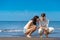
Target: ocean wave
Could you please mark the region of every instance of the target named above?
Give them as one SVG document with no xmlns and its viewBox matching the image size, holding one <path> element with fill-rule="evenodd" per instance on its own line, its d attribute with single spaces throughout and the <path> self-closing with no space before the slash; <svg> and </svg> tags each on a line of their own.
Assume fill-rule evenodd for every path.
<svg viewBox="0 0 60 40">
<path fill-rule="evenodd" d="M 22 32 L 24 30 L 20 30 L 12 29 L 6 29 L 4 30 L 0 30 L 0 32 Z"/>
<path fill-rule="evenodd" d="M 22 29 L 3 29 L 1 30 L 0 28 L 0 32 L 24 32 L 24 30 Z M 54 28 L 54 31 L 59 30 L 60 30 L 60 28 Z"/>
</svg>

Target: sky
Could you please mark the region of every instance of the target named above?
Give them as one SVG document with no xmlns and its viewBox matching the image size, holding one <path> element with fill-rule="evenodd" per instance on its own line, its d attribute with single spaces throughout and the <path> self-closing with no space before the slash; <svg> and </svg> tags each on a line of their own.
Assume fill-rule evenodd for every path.
<svg viewBox="0 0 60 40">
<path fill-rule="evenodd" d="M 60 21 L 60 0 L 0 0 L 0 21 L 27 21 L 34 17 L 36 15 L 40 16 L 42 12 L 43 13 L 46 13 L 47 18 L 51 21 Z"/>
</svg>

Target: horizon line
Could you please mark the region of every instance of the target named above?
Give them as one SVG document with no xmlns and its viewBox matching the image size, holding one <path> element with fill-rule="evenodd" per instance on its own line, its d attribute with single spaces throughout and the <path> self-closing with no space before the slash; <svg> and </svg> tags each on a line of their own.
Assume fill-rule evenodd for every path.
<svg viewBox="0 0 60 40">
<path fill-rule="evenodd" d="M 28 19 L 28 21 L 29 21 L 29 20 Z M 0 22 L 1 22 L 1 21 L 0 20 Z"/>
</svg>

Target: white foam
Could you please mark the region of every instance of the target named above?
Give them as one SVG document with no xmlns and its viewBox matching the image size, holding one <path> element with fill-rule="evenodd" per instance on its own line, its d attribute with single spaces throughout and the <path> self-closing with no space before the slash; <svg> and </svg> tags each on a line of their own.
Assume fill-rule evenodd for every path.
<svg viewBox="0 0 60 40">
<path fill-rule="evenodd" d="M 13 30 L 0 30 L 0 32 L 22 32 L 24 30 L 15 30 L 11 29 Z"/>
<path fill-rule="evenodd" d="M 1 30 L 0 30 L 1 33 L 3 31 Z"/>
</svg>

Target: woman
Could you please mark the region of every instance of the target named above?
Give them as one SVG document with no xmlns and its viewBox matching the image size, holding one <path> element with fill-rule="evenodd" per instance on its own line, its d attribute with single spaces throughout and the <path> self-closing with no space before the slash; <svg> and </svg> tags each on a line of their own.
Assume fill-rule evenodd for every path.
<svg viewBox="0 0 60 40">
<path fill-rule="evenodd" d="M 38 16 L 34 16 L 26 25 L 24 28 L 24 32 L 27 37 L 30 38 L 31 38 L 31 34 L 35 31 L 37 27 L 36 26 L 36 22 L 38 21 L 39 17 Z"/>
<path fill-rule="evenodd" d="M 49 21 L 46 17 L 45 13 L 42 13 L 40 19 L 39 26 L 39 30 L 38 31 L 40 35 L 41 38 L 44 33 L 46 37 L 47 38 L 48 38 L 48 34 L 52 32 L 54 29 L 55 28 L 50 27 L 48 28 Z"/>
</svg>

